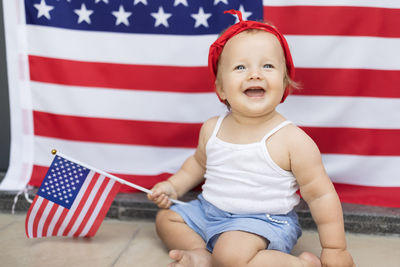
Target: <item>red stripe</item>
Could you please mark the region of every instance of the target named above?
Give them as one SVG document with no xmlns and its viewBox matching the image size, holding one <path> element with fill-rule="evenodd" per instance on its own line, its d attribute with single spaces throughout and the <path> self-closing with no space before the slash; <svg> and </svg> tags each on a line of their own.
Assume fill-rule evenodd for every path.
<svg viewBox="0 0 400 267">
<path fill-rule="evenodd" d="M 208 68 L 204 67 L 157 66 L 120 64 L 93 62 L 86 62 L 34 56 L 30 55 L 29 58 L 31 80 L 35 81 L 67 85 L 110 88 L 146 90 L 155 91 L 180 92 L 213 92 L 214 88 L 210 78 Z"/>
<path fill-rule="evenodd" d="M 335 6 L 264 6 L 264 20 L 272 22 L 283 34 L 310 35 L 335 35 L 358 36 L 398 37 L 400 37 L 400 9 L 379 8 L 371 7 L 357 7 Z"/>
<path fill-rule="evenodd" d="M 334 184 L 337 192 L 342 202 L 358 204 L 376 206 L 382 206 L 387 207 L 400 208 L 400 187 L 386 187 L 364 186 L 344 184 Z"/>
<path fill-rule="evenodd" d="M 47 234 L 48 228 L 57 210 L 59 206 L 59 205 L 56 204 L 54 202 L 53 205 L 48 215 L 44 224 L 42 232 L 42 236 L 48 236 Z"/>
<path fill-rule="evenodd" d="M 28 230 L 28 226 L 29 222 L 28 224 L 32 211 L 32 210 L 36 203 L 39 196 L 37 195 L 36 195 L 32 203 L 31 204 L 26 216 L 25 224 L 25 228 L 26 236 L 29 238 L 33 238 L 33 236 L 29 236 Z M 47 170 L 47 167 L 46 168 Z M 39 184 L 40 186 L 40 183 Z"/>
<path fill-rule="evenodd" d="M 65 218 L 67 215 L 69 210 L 65 208 L 63 208 L 61 214 L 56 223 L 52 233 L 51 232 L 51 236 L 57 236 L 58 234 L 59 229 L 63 223 Z M 61 205 L 60 207 L 62 207 Z"/>
<path fill-rule="evenodd" d="M 39 222 L 42 217 L 44 211 L 49 201 L 47 199 L 43 198 L 43 200 L 37 212 L 33 222 L 33 234 L 32 234 L 35 239 L 38 235 L 37 230 L 38 230 L 38 226 Z"/>
<path fill-rule="evenodd" d="M 64 139 L 69 140 L 108 143 L 144 145 L 170 147 L 183 147 L 192 148 L 197 147 L 198 135 L 202 124 L 194 123 L 151 122 L 147 121 L 138 121 L 114 119 L 97 118 L 93 118 L 73 116 L 57 115 L 49 113 L 34 111 L 33 114 L 35 135 Z"/>
<path fill-rule="evenodd" d="M 303 89 L 294 91 L 293 94 L 300 95 L 311 95 L 334 96 L 348 96 L 371 97 L 385 97 L 400 98 L 400 91 L 398 87 L 400 83 L 400 71 L 380 70 L 354 69 L 326 69 L 304 68 L 296 68 L 296 76 L 295 80 L 301 83 Z"/>
<path fill-rule="evenodd" d="M 301 127 L 317 144 L 322 154 L 328 154 L 332 153 L 337 154 L 370 155 L 371 156 L 400 156 L 400 144 L 399 139 L 400 133 L 400 129 L 372 129 L 350 128 L 345 128 Z"/>
<path fill-rule="evenodd" d="M 79 201 L 79 203 L 75 211 L 69 210 L 69 212 L 73 212 L 73 215 L 67 226 L 64 230 L 63 234 L 61 235 L 65 236 L 68 235 L 69 232 L 73 226 L 81 212 L 83 208 L 86 203 L 88 198 L 94 187 L 100 175 L 96 172 L 91 179 L 87 188 L 82 188 L 79 190 L 86 190 L 80 199 L 75 199 L 75 201 Z M 85 179 L 89 179 L 89 175 L 88 177 Z"/>
<path fill-rule="evenodd" d="M 86 237 L 90 237 L 95 235 L 102 222 L 108 211 L 116 195 L 120 190 L 121 184 L 117 181 L 113 186 L 106 199 L 100 211 L 91 228 L 87 234 L 86 233 Z"/>
<path fill-rule="evenodd" d="M 151 189 L 155 184 L 170 177 L 173 174 L 169 173 L 164 173 L 156 175 L 136 175 L 126 174 L 112 173 L 112 174 L 129 182 L 132 182 L 145 188 Z M 41 184 L 46 173 L 48 169 L 48 166 L 44 166 L 34 165 L 33 168 L 31 178 L 28 185 L 39 187 Z M 138 192 L 137 190 L 130 187 L 126 185 L 122 185 L 121 192 L 127 193 L 130 192 Z"/>
<path fill-rule="evenodd" d="M 95 208 L 107 185 L 109 181 L 109 179 L 107 178 L 105 178 L 97 191 L 95 196 L 80 225 L 77 230 L 74 234 L 73 236 L 78 237 L 86 225 L 92 215 Z"/>
</svg>

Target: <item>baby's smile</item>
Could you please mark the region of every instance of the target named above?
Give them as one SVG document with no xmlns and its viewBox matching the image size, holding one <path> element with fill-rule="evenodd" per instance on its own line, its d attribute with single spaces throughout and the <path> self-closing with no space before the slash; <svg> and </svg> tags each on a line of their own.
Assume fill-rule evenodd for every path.
<svg viewBox="0 0 400 267">
<path fill-rule="evenodd" d="M 253 87 L 246 89 L 244 92 L 245 95 L 249 97 L 256 98 L 262 98 L 264 95 L 266 91 L 261 87 Z"/>
</svg>

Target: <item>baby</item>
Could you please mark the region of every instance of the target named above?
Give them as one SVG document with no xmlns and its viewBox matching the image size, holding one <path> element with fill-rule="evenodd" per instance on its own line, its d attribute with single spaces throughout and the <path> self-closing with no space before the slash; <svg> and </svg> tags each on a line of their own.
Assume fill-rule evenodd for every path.
<svg viewBox="0 0 400 267">
<path fill-rule="evenodd" d="M 156 184 L 148 198 L 162 208 L 157 215 L 156 222 L 157 233 L 170 251 L 169 255 L 175 261 L 168 266 L 322 266 L 353 266 L 353 260 L 346 247 L 342 210 L 338 196 L 323 166 L 319 150 L 310 137 L 276 111 L 277 104 L 284 101 L 294 83 L 294 67 L 287 42 L 277 29 L 261 22 L 243 21 L 239 11 L 231 10 L 227 13 L 238 14 L 240 22 L 227 29 L 210 48 L 209 63 L 218 96 L 228 107 L 229 113 L 209 119 L 202 126 L 196 151 L 184 163 L 180 170 L 166 181 Z M 297 257 L 289 254 L 301 234 L 297 216 L 293 209 L 299 203 L 298 189 L 309 207 L 318 229 L 322 251 L 320 258 L 306 251 Z M 204 181 L 202 192 L 197 199 L 185 204 L 172 205 L 169 198 L 176 199 Z"/>
</svg>

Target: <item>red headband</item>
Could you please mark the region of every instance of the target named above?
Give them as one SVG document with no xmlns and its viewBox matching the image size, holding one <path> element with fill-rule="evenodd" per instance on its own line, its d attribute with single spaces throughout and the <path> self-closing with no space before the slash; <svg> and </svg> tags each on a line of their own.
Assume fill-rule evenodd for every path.
<svg viewBox="0 0 400 267">
<path fill-rule="evenodd" d="M 253 21 L 243 21 L 241 12 L 233 9 L 223 12 L 239 16 L 239 22 L 229 27 L 210 47 L 209 51 L 208 66 L 212 76 L 214 82 L 217 74 L 218 65 L 218 61 L 224 47 L 228 40 L 239 33 L 248 29 L 260 29 L 275 35 L 279 41 L 283 49 L 285 57 L 288 76 L 293 80 L 295 71 L 294 66 L 289 47 L 286 40 L 282 34 L 274 27 L 261 22 Z M 289 84 L 285 89 L 281 102 L 282 103 L 289 94 Z"/>
</svg>

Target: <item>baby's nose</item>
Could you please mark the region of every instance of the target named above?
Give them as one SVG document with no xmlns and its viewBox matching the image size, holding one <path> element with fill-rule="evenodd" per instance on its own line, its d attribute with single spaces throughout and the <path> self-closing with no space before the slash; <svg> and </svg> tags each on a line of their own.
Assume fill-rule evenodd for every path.
<svg viewBox="0 0 400 267">
<path fill-rule="evenodd" d="M 253 70 L 249 72 L 249 78 L 250 80 L 257 79 L 261 79 L 262 77 L 261 73 L 257 70 Z"/>
</svg>

